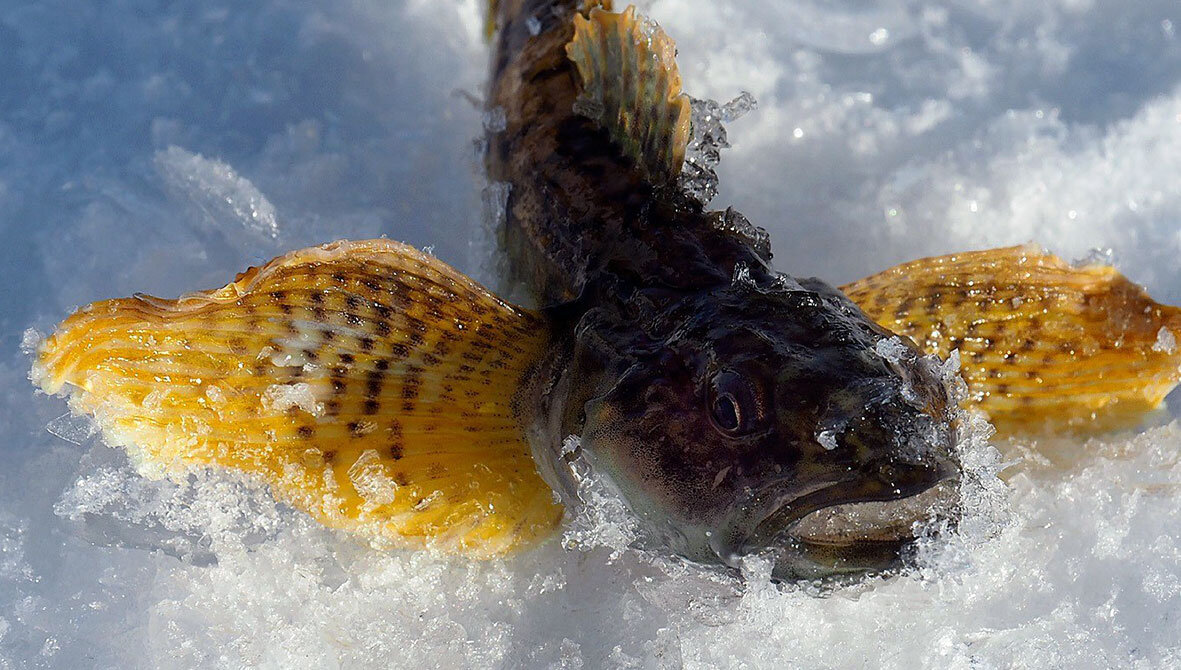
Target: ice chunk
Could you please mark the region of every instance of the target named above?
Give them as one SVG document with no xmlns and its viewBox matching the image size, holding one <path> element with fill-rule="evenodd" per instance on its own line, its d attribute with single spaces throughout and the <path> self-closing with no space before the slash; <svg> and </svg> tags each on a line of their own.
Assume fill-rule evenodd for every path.
<svg viewBox="0 0 1181 670">
<path fill-rule="evenodd" d="M 495 107 L 484 112 L 482 121 L 484 129 L 487 133 L 494 133 L 502 131 L 507 127 L 507 119 L 504 109 L 499 107 Z"/>
<path fill-rule="evenodd" d="M 739 285 L 753 285 L 753 280 L 751 279 L 749 267 L 743 261 L 735 264 L 732 276 L 732 284 Z"/>
<path fill-rule="evenodd" d="M 398 485 L 386 471 L 380 455 L 374 450 L 365 450 L 348 470 L 348 476 L 358 494 L 364 499 L 368 505 L 377 506 L 392 503 L 396 497 Z M 423 509 L 430 504 L 427 499 L 434 500 L 429 495 L 424 501 Z"/>
<path fill-rule="evenodd" d="M 279 414 L 286 412 L 290 408 L 295 407 L 316 417 L 322 416 L 324 412 L 324 405 L 318 398 L 312 385 L 306 382 L 285 384 L 275 384 L 267 387 L 262 396 L 263 407 L 272 412 Z"/>
<path fill-rule="evenodd" d="M 721 150 L 730 147 L 724 123 L 732 122 L 758 106 L 754 98 L 749 92 L 743 91 L 740 95 L 723 105 L 713 100 L 691 98 L 691 137 L 687 147 L 681 178 L 681 187 L 703 204 L 709 204 L 717 194 L 718 175 L 715 170 L 721 159 Z"/>
<path fill-rule="evenodd" d="M 899 364 L 905 361 L 914 359 L 914 354 L 912 350 L 904 344 L 898 336 L 893 336 L 879 340 L 875 344 L 874 349 L 877 354 L 887 361 L 895 364 Z"/>
<path fill-rule="evenodd" d="M 27 356 L 31 356 L 35 354 L 40 345 L 44 340 L 45 336 L 37 330 L 32 328 L 25 329 L 21 335 L 20 348 L 21 352 Z"/>
<path fill-rule="evenodd" d="M 712 213 L 711 218 L 714 226 L 718 229 L 737 236 L 744 240 L 756 251 L 765 257 L 770 258 L 770 241 L 766 230 L 754 225 L 744 216 L 733 208 L 727 208 L 726 210 Z M 781 279 L 787 275 L 780 275 Z"/>
<path fill-rule="evenodd" d="M 830 451 L 836 449 L 838 445 L 836 437 L 836 431 L 832 429 L 825 429 L 817 432 L 816 437 L 819 444 L 825 449 Z"/>
<path fill-rule="evenodd" d="M 267 198 L 247 179 L 238 175 L 228 164 L 193 153 L 176 146 L 171 146 L 156 153 L 155 164 L 168 187 L 198 208 L 204 215 L 208 224 L 216 228 L 237 225 L 251 234 L 273 240 L 278 238 L 280 231 L 275 208 Z"/>
<path fill-rule="evenodd" d="M 87 416 L 76 415 L 72 413 L 65 413 L 55 418 L 46 425 L 46 431 L 62 439 L 77 445 L 83 444 L 97 432 L 97 427 L 92 419 Z"/>
<path fill-rule="evenodd" d="M 1119 263 L 1114 249 L 1110 247 L 1093 247 L 1085 255 L 1080 258 L 1074 260 L 1071 264 L 1075 267 L 1088 267 L 1092 266 L 1111 267 L 1116 267 Z"/>
<path fill-rule="evenodd" d="M 1177 350 L 1177 341 L 1176 336 L 1168 327 L 1163 327 L 1158 331 L 1156 339 L 1152 347 L 1152 351 L 1173 355 Z"/>
<path fill-rule="evenodd" d="M 505 286 L 508 266 L 505 254 L 499 253 L 498 240 L 502 239 L 507 213 L 507 206 L 512 186 L 505 182 L 494 182 L 486 185 L 481 191 L 480 226 L 469 242 L 468 254 L 472 265 L 480 269 L 481 278 L 487 277 L 489 286 L 496 286 L 503 289 L 505 293 L 512 295 L 512 290 L 521 291 L 521 286 Z"/>
</svg>

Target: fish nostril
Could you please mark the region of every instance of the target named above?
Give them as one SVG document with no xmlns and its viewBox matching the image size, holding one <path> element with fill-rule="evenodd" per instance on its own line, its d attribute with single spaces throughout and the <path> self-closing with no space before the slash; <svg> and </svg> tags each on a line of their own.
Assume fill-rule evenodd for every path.
<svg viewBox="0 0 1181 670">
<path fill-rule="evenodd" d="M 893 464 L 889 462 L 880 463 L 877 469 L 877 477 L 883 482 L 890 486 L 896 486 L 901 474 L 898 468 Z"/>
</svg>

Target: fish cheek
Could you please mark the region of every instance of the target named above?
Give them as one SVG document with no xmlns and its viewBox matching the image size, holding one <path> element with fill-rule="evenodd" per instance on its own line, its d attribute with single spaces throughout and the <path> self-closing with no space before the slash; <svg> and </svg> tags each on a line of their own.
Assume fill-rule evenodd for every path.
<svg viewBox="0 0 1181 670">
<path fill-rule="evenodd" d="M 724 491 L 712 485 L 709 468 L 721 469 L 716 459 L 702 459 L 700 449 L 704 431 L 714 431 L 693 413 L 693 408 L 682 405 L 672 407 L 628 401 L 628 394 L 618 387 L 604 397 L 587 403 L 586 412 L 587 420 L 582 438 L 583 449 L 597 470 L 608 475 L 636 514 L 654 523 L 697 524 L 709 521 L 728 506 Z"/>
</svg>

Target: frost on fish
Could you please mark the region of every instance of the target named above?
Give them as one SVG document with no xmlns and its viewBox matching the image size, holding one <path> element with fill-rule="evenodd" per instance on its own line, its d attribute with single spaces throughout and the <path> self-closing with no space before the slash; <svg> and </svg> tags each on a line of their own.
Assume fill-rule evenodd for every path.
<svg viewBox="0 0 1181 670">
<path fill-rule="evenodd" d="M 1056 426 L 1094 428 L 1133 423 L 1160 404 L 1181 379 L 1181 362 L 1171 333 L 1181 326 L 1181 309 L 1156 302 L 1112 267 L 1093 264 L 1074 266 L 1036 247 L 1021 246 L 917 260 L 841 288 L 882 326 L 912 338 L 926 351 L 944 357 L 959 349 L 971 404 L 985 411 L 999 427 L 1008 430 L 1036 430 Z"/>
<path fill-rule="evenodd" d="M 546 330 L 536 317 L 504 303 L 433 258 L 391 241 L 337 243 L 291 253 L 243 274 L 222 289 L 166 300 L 145 296 L 94 303 L 69 318 L 41 346 L 33 380 L 49 393 L 68 393 L 73 412 L 93 415 L 109 443 L 127 447 L 145 474 L 179 476 L 194 466 L 215 465 L 244 472 L 268 483 L 276 496 L 330 526 L 354 530 L 385 546 L 424 546 L 482 556 L 496 555 L 546 536 L 562 514 L 537 474 L 510 399 L 512 391 L 547 340 Z"/>
<path fill-rule="evenodd" d="M 743 91 L 740 95 L 724 104 L 708 99 L 690 98 L 691 108 L 691 125 L 690 136 L 680 177 L 680 185 L 688 193 L 704 205 L 708 205 L 718 193 L 718 178 L 716 169 L 721 159 L 721 150 L 731 147 L 724 124 L 734 121 L 757 108 L 757 102 L 751 93 Z"/>
<path fill-rule="evenodd" d="M 571 471 L 576 487 L 577 505 L 572 507 L 569 521 L 563 529 L 563 542 L 566 546 L 584 551 L 599 548 L 609 550 L 609 561 L 616 560 L 635 545 L 642 535 L 642 524 L 628 507 L 625 501 L 607 477 L 594 469 L 579 448 L 579 436 L 568 436 L 563 445 L 563 454 L 572 454 Z"/>
</svg>

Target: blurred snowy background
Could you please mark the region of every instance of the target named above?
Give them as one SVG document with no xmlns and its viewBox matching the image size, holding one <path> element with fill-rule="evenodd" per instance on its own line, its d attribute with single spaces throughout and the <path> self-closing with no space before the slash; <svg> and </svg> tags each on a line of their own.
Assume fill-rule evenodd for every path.
<svg viewBox="0 0 1181 670">
<path fill-rule="evenodd" d="M 0 1 L 0 405 L 0 668 L 265 667 L 828 667 L 1035 668 L 1181 667 L 1181 427 L 1173 424 L 1081 444 L 1068 438 L 1007 446 L 1009 489 L 961 538 L 927 550 L 919 571 L 818 596 L 809 587 L 771 587 L 753 563 L 745 585 L 616 546 L 568 550 L 558 540 L 510 562 L 478 563 L 373 552 L 308 521 L 231 477 L 202 475 L 183 486 L 140 479 L 124 459 L 63 415 L 64 402 L 33 395 L 20 342 L 28 327 L 46 331 L 78 304 L 139 291 L 165 295 L 221 285 L 237 271 L 291 248 L 337 239 L 385 235 L 432 249 L 443 259 L 490 282 L 476 149 L 486 54 L 476 0 L 246 1 L 222 4 L 113 0 L 97 3 Z M 732 124 L 716 206 L 734 205 L 771 232 L 779 269 L 842 282 L 921 255 L 1035 240 L 1072 259 L 1100 248 L 1159 299 L 1181 303 L 1181 6 L 1174 0 L 950 0 L 822 1 L 656 0 L 638 3 L 677 40 L 687 91 L 723 101 L 749 89 L 760 108 Z M 613 545 L 611 519 L 569 538 Z"/>
</svg>

